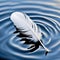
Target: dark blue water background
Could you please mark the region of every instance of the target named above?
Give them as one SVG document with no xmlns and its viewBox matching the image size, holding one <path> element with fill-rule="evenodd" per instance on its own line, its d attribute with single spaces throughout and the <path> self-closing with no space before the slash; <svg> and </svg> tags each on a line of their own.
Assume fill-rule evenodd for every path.
<svg viewBox="0 0 60 60">
<path fill-rule="evenodd" d="M 0 0 L 0 58 L 3 58 L 7 60 L 60 60 L 60 3 L 59 5 L 60 1 L 58 0 Z M 42 39 L 44 44 L 47 48 L 51 50 L 51 52 L 46 55 L 48 56 L 45 56 L 45 50 L 41 47 L 39 47 L 39 48 L 36 52 L 28 54 L 30 53 L 26 52 L 27 47 L 26 49 L 26 47 L 21 47 L 24 46 L 21 42 L 19 37 L 15 37 L 17 36 L 17 34 L 13 34 L 14 30 L 15 32 L 16 30 L 11 20 L 10 19 L 11 12 L 12 13 L 14 12 L 17 11 L 25 13 L 40 27 L 43 34 Z"/>
</svg>

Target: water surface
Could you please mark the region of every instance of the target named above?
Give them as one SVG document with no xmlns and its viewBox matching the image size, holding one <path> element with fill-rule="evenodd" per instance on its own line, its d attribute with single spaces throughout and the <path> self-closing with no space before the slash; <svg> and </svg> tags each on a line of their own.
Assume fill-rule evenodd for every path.
<svg viewBox="0 0 60 60">
<path fill-rule="evenodd" d="M 7 60 L 60 60 L 60 7 L 59 7 L 60 5 L 58 0 L 14 0 L 16 1 L 12 0 L 13 1 L 9 0 L 11 1 L 3 0 L 5 1 L 1 0 L 3 1 L 0 0 L 0 58 L 3 58 Z M 15 29 L 14 25 L 10 19 L 11 12 L 12 13 L 16 11 L 17 11 L 25 13 L 39 26 L 43 34 L 42 37 L 43 42 L 46 47 L 52 51 L 46 55 L 48 56 L 45 56 L 45 50 L 41 47 L 39 47 L 39 49 L 33 53 L 30 53 L 30 55 L 27 51 L 26 53 L 26 49 L 25 45 L 22 44 L 19 37 L 17 37 L 17 34 L 12 33 L 17 30 Z"/>
</svg>

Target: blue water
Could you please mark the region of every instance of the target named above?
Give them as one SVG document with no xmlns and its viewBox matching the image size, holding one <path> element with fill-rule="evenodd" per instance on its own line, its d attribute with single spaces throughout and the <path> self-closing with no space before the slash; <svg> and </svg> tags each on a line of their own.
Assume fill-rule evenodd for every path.
<svg viewBox="0 0 60 60">
<path fill-rule="evenodd" d="M 9 1 L 5 0 L 0 0 L 0 56 L 1 60 L 3 58 L 5 60 L 60 60 L 60 6 L 59 8 L 60 4 L 59 3 L 60 1 L 56 0 L 14 0 L 16 1 L 12 0 Z M 22 46 L 23 44 L 21 42 L 19 37 L 17 37 L 17 34 L 12 33 L 16 31 L 16 30 L 14 26 L 14 25 L 10 19 L 11 12 L 12 13 L 14 12 L 17 11 L 25 13 L 39 26 L 43 34 L 42 37 L 43 42 L 46 47 L 52 51 L 45 56 L 45 50 L 41 47 L 40 46 L 38 50 L 33 53 L 30 53 L 26 52 L 27 48 Z"/>
</svg>

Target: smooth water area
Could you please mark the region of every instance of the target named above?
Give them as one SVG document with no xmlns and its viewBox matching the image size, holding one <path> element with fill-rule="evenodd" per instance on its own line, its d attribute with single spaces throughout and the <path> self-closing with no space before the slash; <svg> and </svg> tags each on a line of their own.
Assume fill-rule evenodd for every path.
<svg viewBox="0 0 60 60">
<path fill-rule="evenodd" d="M 14 0 L 16 1 L 12 0 L 9 1 L 5 0 L 6 1 L 0 0 L 0 58 L 3 58 L 7 60 L 60 60 L 60 6 L 59 2 L 60 2 L 59 0 L 45 0 L 47 1 L 43 0 Z M 43 33 L 42 38 L 44 44 L 47 48 L 51 50 L 51 52 L 46 55 L 45 54 L 45 50 L 41 47 L 38 48 L 35 52 L 31 53 L 27 52 L 27 49 L 24 44 L 21 43 L 20 39 L 21 38 L 16 36 L 18 35 L 13 33 L 16 31 L 16 30 L 13 23 L 10 19 L 11 12 L 12 13 L 16 11 L 22 12 L 28 15 L 40 28 L 42 33 Z"/>
</svg>

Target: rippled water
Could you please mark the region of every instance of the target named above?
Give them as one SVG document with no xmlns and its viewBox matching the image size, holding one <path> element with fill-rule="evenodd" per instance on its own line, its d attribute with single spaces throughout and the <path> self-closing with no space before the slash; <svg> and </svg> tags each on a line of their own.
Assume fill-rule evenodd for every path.
<svg viewBox="0 0 60 60">
<path fill-rule="evenodd" d="M 5 58 L 3 59 L 10 60 L 8 59 L 13 60 L 60 60 L 60 9 L 59 5 L 60 6 L 58 2 L 58 0 L 49 0 L 51 1 L 47 0 L 49 1 L 45 0 L 47 1 L 41 0 L 43 1 L 39 0 L 32 0 L 34 1 L 30 0 L 32 1 L 27 0 L 21 1 L 17 0 L 19 1 L 15 1 L 11 0 L 13 1 L 1 1 L 0 4 L 0 58 Z M 10 16 L 12 12 L 16 12 L 14 11 L 19 11 L 27 14 L 36 24 L 40 27 L 43 34 L 42 37 L 43 42 L 47 48 L 51 50 L 51 52 L 46 55 L 48 56 L 45 56 L 45 51 L 42 47 L 38 47 L 40 48 L 36 51 L 37 52 L 31 53 L 26 52 L 27 50 L 25 46 L 26 45 L 24 45 L 20 42 L 20 38 L 15 36 L 17 36 L 17 34 L 13 34 L 14 30 L 15 32 L 16 30 L 11 20 L 10 21 Z"/>
</svg>

